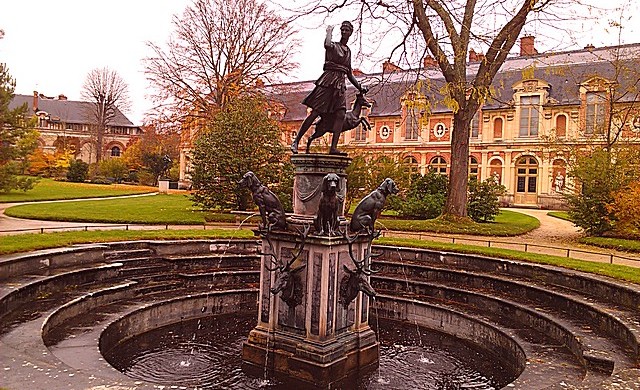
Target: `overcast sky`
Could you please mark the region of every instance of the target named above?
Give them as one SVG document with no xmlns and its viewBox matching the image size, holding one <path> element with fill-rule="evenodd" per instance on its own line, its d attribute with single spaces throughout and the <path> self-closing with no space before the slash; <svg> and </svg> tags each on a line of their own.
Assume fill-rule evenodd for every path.
<svg viewBox="0 0 640 390">
<path fill-rule="evenodd" d="M 173 14 L 180 14 L 191 0 L 111 0 L 102 2 L 86 0 L 1 0 L 0 5 L 0 27 L 5 33 L 4 39 L 0 39 L 0 62 L 7 63 L 10 73 L 17 81 L 16 94 L 32 94 L 34 90 L 49 96 L 64 94 L 70 99 L 79 100 L 83 82 L 88 72 L 95 68 L 108 67 L 117 71 L 129 85 L 132 104 L 128 117 L 136 124 L 142 124 L 145 111 L 151 107 L 147 94 L 148 86 L 143 71 L 142 59 L 151 53 L 144 42 L 165 43 L 173 28 L 171 22 Z M 320 76 L 322 65 L 324 28 L 319 31 L 301 28 L 299 37 L 304 44 L 296 61 L 301 64 L 298 72 L 292 74 L 290 81 L 312 80 Z M 601 18 L 601 24 L 577 25 L 586 30 L 578 37 L 575 49 L 591 44 L 598 46 L 615 45 L 618 41 L 618 37 L 605 32 L 607 18 Z M 626 20 L 622 38 L 622 43 L 640 43 L 640 4 L 636 4 L 626 11 Z M 380 64 L 363 63 L 356 59 L 353 66 L 367 72 L 379 71 Z M 525 33 L 536 34 L 536 26 L 525 27 Z M 545 51 L 544 42 L 536 42 L 537 49 Z M 608 0 L 608 4 L 629 0 Z M 333 23 L 337 24 L 345 16 L 341 15 Z"/>
</svg>

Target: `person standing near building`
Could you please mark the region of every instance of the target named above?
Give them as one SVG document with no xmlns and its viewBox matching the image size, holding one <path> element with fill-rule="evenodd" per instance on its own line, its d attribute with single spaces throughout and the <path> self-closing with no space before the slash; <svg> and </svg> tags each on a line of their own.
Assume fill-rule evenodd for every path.
<svg viewBox="0 0 640 390">
<path fill-rule="evenodd" d="M 340 42 L 332 42 L 333 25 L 327 27 L 324 45 L 325 49 L 325 62 L 323 68 L 324 72 L 315 83 L 315 87 L 302 103 L 313 109 L 302 124 L 291 146 L 291 150 L 294 154 L 298 154 L 298 146 L 301 139 L 317 118 L 321 116 L 329 125 L 333 135 L 329 154 L 343 154 L 336 148 L 342 128 L 346 112 L 346 89 L 345 76 L 362 93 L 366 93 L 367 89 L 360 84 L 353 75 L 351 65 L 351 53 L 347 43 L 353 32 L 353 25 L 348 21 L 344 21 L 340 26 L 341 36 Z"/>
</svg>

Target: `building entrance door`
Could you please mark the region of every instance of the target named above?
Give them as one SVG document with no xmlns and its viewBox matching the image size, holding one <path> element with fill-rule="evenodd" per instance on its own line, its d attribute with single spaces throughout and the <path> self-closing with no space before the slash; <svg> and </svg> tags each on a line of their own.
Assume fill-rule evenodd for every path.
<svg viewBox="0 0 640 390">
<path fill-rule="evenodd" d="M 516 190 L 514 200 L 515 203 L 524 205 L 537 204 L 538 163 L 534 157 L 527 156 L 519 159 L 516 164 Z"/>
</svg>

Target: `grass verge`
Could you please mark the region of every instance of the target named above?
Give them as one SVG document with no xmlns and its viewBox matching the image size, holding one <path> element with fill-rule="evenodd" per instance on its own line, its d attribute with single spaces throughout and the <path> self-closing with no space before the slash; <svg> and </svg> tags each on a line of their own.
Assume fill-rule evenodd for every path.
<svg viewBox="0 0 640 390">
<path fill-rule="evenodd" d="M 546 214 L 549 216 L 561 219 L 568 221 L 573 222 L 572 220 L 569 216 L 568 212 L 564 211 L 551 211 Z"/>
<path fill-rule="evenodd" d="M 246 229 L 239 230 L 235 229 L 212 229 L 208 230 L 139 230 L 133 231 L 113 230 L 61 232 L 38 234 L 25 234 L 0 236 L 0 254 L 8 254 L 61 247 L 78 244 L 150 239 L 164 240 L 181 239 L 202 239 L 225 238 L 254 238 L 253 232 Z"/>
<path fill-rule="evenodd" d="M 426 232 L 494 236 L 511 236 L 523 234 L 539 227 L 540 223 L 538 219 L 521 213 L 507 210 L 501 210 L 494 222 L 482 223 L 469 222 L 467 223 L 457 223 L 441 219 L 421 220 L 405 220 L 381 218 L 376 221 L 381 227 L 386 229 L 413 232 Z"/>
<path fill-rule="evenodd" d="M 19 191 L 15 191 L 5 194 L 0 194 L 0 203 L 15 202 L 28 202 L 50 200 L 57 200 L 87 198 L 98 197 L 108 197 L 156 192 L 158 188 L 145 186 L 138 186 L 117 184 L 107 185 L 83 183 L 60 182 L 45 178 L 41 178 L 33 189 L 25 192 Z"/>
<path fill-rule="evenodd" d="M 455 244 L 399 238 L 380 238 L 374 242 L 377 244 L 429 249 L 436 250 L 470 254 L 475 254 L 514 260 L 526 261 L 536 263 L 558 266 L 566 268 L 610 277 L 622 280 L 640 284 L 640 268 L 631 267 L 623 265 L 593 262 L 548 255 L 529 253 L 506 249 L 482 247 L 470 245 Z"/>
<path fill-rule="evenodd" d="M 613 249 L 627 252 L 640 253 L 640 240 L 623 239 L 619 238 L 599 237 L 584 237 L 579 239 L 579 242 L 589 245 L 600 247 L 602 248 Z"/>
</svg>

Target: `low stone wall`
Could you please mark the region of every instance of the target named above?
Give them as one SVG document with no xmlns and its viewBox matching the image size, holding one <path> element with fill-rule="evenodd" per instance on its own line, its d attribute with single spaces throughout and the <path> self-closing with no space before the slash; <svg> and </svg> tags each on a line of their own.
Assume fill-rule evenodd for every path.
<svg viewBox="0 0 640 390">
<path fill-rule="evenodd" d="M 108 355 L 105 353 L 130 338 L 150 330 L 182 321 L 200 318 L 213 315 L 239 313 L 257 313 L 257 289 L 243 289 L 209 293 L 182 297 L 153 304 L 129 313 L 107 326 L 100 336 L 99 347 L 103 356 Z"/>
</svg>

